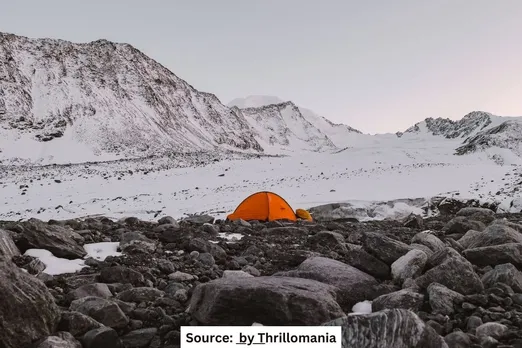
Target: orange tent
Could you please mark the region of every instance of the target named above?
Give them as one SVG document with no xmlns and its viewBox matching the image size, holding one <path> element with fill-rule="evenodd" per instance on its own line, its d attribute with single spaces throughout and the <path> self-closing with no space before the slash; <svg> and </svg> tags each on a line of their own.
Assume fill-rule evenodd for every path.
<svg viewBox="0 0 522 348">
<path fill-rule="evenodd" d="M 242 219 L 246 221 L 253 220 L 264 221 L 285 220 L 296 221 L 297 218 L 293 210 L 287 202 L 280 196 L 272 192 L 262 191 L 251 195 L 241 202 L 240 204 L 233 213 L 227 216 L 227 220 L 233 220 Z"/>
</svg>

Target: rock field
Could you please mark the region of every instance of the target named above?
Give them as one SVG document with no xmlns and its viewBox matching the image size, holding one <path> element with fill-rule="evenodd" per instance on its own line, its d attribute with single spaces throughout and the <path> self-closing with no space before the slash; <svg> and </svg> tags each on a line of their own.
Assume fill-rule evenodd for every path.
<svg viewBox="0 0 522 348">
<path fill-rule="evenodd" d="M 376 221 L 274 222 L 216 221 L 208 215 L 192 216 L 179 222 L 167 216 L 154 223 L 131 217 L 118 221 L 102 218 L 45 222 L 35 219 L 22 222 L 6 221 L 0 223 L 0 348 L 83 348 L 125 347 L 130 348 L 174 348 L 180 346 L 180 326 L 189 325 L 341 325 L 343 329 L 343 347 L 448 348 L 485 347 L 497 348 L 522 347 L 522 214 L 496 214 L 487 208 L 459 207 L 460 210 L 425 219 L 413 215 L 402 221 Z M 46 249 L 58 257 L 70 259 L 83 258 L 87 253 L 82 245 L 100 242 L 119 242 L 121 256 L 110 256 L 101 261 L 89 257 L 79 272 L 52 276 L 44 272 L 46 265 L 36 258 L 23 254 L 29 249 Z M 372 301 L 372 314 L 351 314 L 353 306 L 365 300 Z"/>
</svg>

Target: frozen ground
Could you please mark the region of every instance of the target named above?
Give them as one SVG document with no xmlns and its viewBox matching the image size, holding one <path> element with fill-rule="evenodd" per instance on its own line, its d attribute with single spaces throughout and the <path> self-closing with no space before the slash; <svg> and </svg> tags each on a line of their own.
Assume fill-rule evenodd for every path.
<svg viewBox="0 0 522 348">
<path fill-rule="evenodd" d="M 208 213 L 219 218 L 225 217 L 247 196 L 259 190 L 269 190 L 281 194 L 293 208 L 304 208 L 334 202 L 352 202 L 362 207 L 370 207 L 374 202 L 406 198 L 427 198 L 438 195 L 457 196 L 463 198 L 478 198 L 484 201 L 502 201 L 504 209 L 509 209 L 509 203 L 519 195 L 517 186 L 522 184 L 521 159 L 507 150 L 494 149 L 465 156 L 453 156 L 456 143 L 450 140 L 440 141 L 438 137 L 402 139 L 399 143 L 394 135 L 360 139 L 357 148 L 349 148 L 334 154 L 305 153 L 289 157 L 241 160 L 207 161 L 207 165 L 187 168 L 187 161 L 148 160 L 143 162 L 119 162 L 104 164 L 84 164 L 72 166 L 58 166 L 38 167 L 30 171 L 12 167 L 0 173 L 0 219 L 15 220 L 36 217 L 44 220 L 103 215 L 115 218 L 135 216 L 149 221 L 168 214 L 177 218 L 196 213 Z M 403 204 L 380 210 L 375 218 L 403 215 L 420 209 Z M 498 165 L 500 156 L 504 164 Z M 178 164 L 186 166 L 177 169 Z"/>
</svg>

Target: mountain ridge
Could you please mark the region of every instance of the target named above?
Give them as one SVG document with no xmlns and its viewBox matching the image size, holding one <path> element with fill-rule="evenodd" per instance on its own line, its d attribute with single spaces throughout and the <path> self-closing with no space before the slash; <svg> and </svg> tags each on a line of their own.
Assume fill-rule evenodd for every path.
<svg viewBox="0 0 522 348">
<path fill-rule="evenodd" d="M 56 39 L 33 39 L 12 34 L 0 33 L 0 160 L 14 158 L 29 161 L 46 161 L 79 162 L 103 158 L 133 158 L 177 152 L 221 152 L 226 151 L 263 154 L 290 154 L 300 151 L 331 152 L 386 136 L 365 134 L 345 124 L 336 124 L 310 110 L 276 97 L 258 96 L 236 99 L 225 106 L 214 93 L 200 91 L 162 65 L 131 45 L 100 39 L 85 43 L 77 43 Z M 503 118 L 484 112 L 472 112 L 457 121 L 439 118 L 427 118 L 402 132 L 396 132 L 397 138 L 421 134 L 461 140 L 463 146 L 472 141 L 479 142 L 473 137 L 508 120 L 519 122 L 519 118 Z M 487 142 L 494 134 L 483 134 L 480 146 L 470 147 L 464 153 L 486 148 L 491 144 L 506 148 L 507 143 L 502 141 Z M 501 132 L 516 132 L 517 126 L 499 128 Z"/>
</svg>

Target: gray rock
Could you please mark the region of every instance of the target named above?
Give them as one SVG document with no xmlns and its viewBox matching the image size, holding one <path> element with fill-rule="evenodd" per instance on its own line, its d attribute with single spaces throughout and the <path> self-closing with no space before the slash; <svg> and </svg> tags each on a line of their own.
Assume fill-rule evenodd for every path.
<svg viewBox="0 0 522 348">
<path fill-rule="evenodd" d="M 452 290 L 465 295 L 478 293 L 485 289 L 480 279 L 475 272 L 471 263 L 461 256 L 455 250 L 448 248 L 448 253 L 441 263 L 428 271 L 414 281 L 422 288 L 426 288 L 432 283 L 438 283 L 443 285 Z"/>
<path fill-rule="evenodd" d="M 200 284 L 195 288 L 191 298 L 188 310 L 196 320 L 204 325 L 251 325 L 255 322 L 265 325 L 316 325 L 344 315 L 339 305 L 336 301 L 336 288 L 313 280 L 287 277 L 264 277 L 238 277 L 223 279 L 223 278 Z"/>
<path fill-rule="evenodd" d="M 479 266 L 495 266 L 499 264 L 511 263 L 518 268 L 522 268 L 522 243 L 510 243 L 504 244 L 470 249 L 464 250 L 463 255 L 473 264 Z"/>
<path fill-rule="evenodd" d="M 225 270 L 223 273 L 223 278 L 227 278 L 246 277 L 254 277 L 254 276 L 248 273 L 241 270 Z"/>
<path fill-rule="evenodd" d="M 83 285 L 69 293 L 68 296 L 71 301 L 81 298 L 89 296 L 93 296 L 106 299 L 112 297 L 112 293 L 106 283 L 93 283 L 89 284 Z"/>
<path fill-rule="evenodd" d="M 95 329 L 88 332 L 84 335 L 82 340 L 83 348 L 123 348 L 122 342 L 119 338 L 117 333 L 114 329 L 107 327 L 100 327 L 102 328 Z"/>
<path fill-rule="evenodd" d="M 445 336 L 444 339 L 449 348 L 467 348 L 471 347 L 471 341 L 468 335 L 465 333 L 461 331 L 455 331 Z"/>
<path fill-rule="evenodd" d="M 386 309 L 393 309 L 398 308 L 407 309 L 415 311 L 419 311 L 423 303 L 424 295 L 407 289 L 403 289 L 398 291 L 382 295 L 376 298 L 372 302 L 372 311 L 377 312 Z"/>
<path fill-rule="evenodd" d="M 474 230 L 469 231 L 461 238 L 457 241 L 466 249 L 467 249 L 512 243 L 522 243 L 522 234 L 515 230 L 505 225 L 499 224 L 493 224 L 485 228 L 482 232 Z"/>
<path fill-rule="evenodd" d="M 362 271 L 363 272 L 380 279 L 388 279 L 390 276 L 390 267 L 384 262 L 380 260 L 372 255 L 361 249 L 351 248 L 343 254 L 343 259 L 342 261 Z"/>
<path fill-rule="evenodd" d="M 414 228 L 423 228 L 424 224 L 424 221 L 421 215 L 413 214 L 413 213 L 411 214 L 405 218 L 404 218 L 402 222 L 405 227 Z"/>
<path fill-rule="evenodd" d="M 45 249 L 51 252 L 54 256 L 62 258 L 73 259 L 83 258 L 87 254 L 83 247 L 78 243 L 84 240 L 80 235 L 75 232 L 70 228 L 57 225 L 49 225 L 37 219 L 32 218 L 25 222 L 18 225 L 17 228 L 21 231 L 20 238 L 16 245 L 23 246 L 24 250 L 32 248 Z"/>
<path fill-rule="evenodd" d="M 343 235 L 337 232 L 329 231 L 321 231 L 316 234 L 308 238 L 308 242 L 312 245 L 318 245 L 323 247 L 327 247 L 333 250 L 340 249 L 346 250 L 345 243 L 345 239 Z"/>
<path fill-rule="evenodd" d="M 300 264 L 296 270 L 284 272 L 279 272 L 273 275 L 275 276 L 296 277 L 310 279 L 337 287 L 337 299 L 343 308 L 349 307 L 350 308 L 357 303 L 365 300 L 372 299 L 377 295 L 376 288 L 378 284 L 375 278 L 351 266 L 332 259 L 321 257 L 310 257 Z"/>
<path fill-rule="evenodd" d="M 82 348 L 81 343 L 72 336 L 63 335 L 63 337 L 57 336 L 50 336 L 48 337 L 38 344 L 37 348 Z"/>
<path fill-rule="evenodd" d="M 168 275 L 168 278 L 175 281 L 179 282 L 188 281 L 195 279 L 195 276 L 184 272 L 177 271 L 173 273 Z"/>
<path fill-rule="evenodd" d="M 449 315 L 455 312 L 455 304 L 461 304 L 464 300 L 464 296 L 457 292 L 449 289 L 443 285 L 437 283 L 433 283 L 428 286 L 427 290 L 429 299 L 430 305 L 432 309 L 432 313 L 435 314 Z"/>
<path fill-rule="evenodd" d="M 458 211 L 456 215 L 461 216 L 467 217 L 473 220 L 480 221 L 486 224 L 488 224 L 495 220 L 495 212 L 490 209 L 477 207 L 465 207 Z"/>
<path fill-rule="evenodd" d="M 155 328 L 145 328 L 132 331 L 123 336 L 122 339 L 123 346 L 126 348 L 142 348 L 149 347 L 149 345 L 156 334 L 158 330 Z"/>
<path fill-rule="evenodd" d="M 466 327 L 468 331 L 476 332 L 476 328 L 483 324 L 483 322 L 481 318 L 477 316 L 471 315 L 467 320 Z"/>
<path fill-rule="evenodd" d="M 489 336 L 498 339 L 502 337 L 506 334 L 508 330 L 508 326 L 495 322 L 489 322 L 483 324 L 476 328 L 476 334 L 478 337 L 485 336 Z"/>
<path fill-rule="evenodd" d="M 82 313 L 74 311 L 68 311 L 62 313 L 61 319 L 57 329 L 71 333 L 75 337 L 79 337 L 83 335 L 87 332 L 91 330 L 99 328 L 103 326 L 102 324 L 90 317 Z"/>
<path fill-rule="evenodd" d="M 11 348 L 26 347 L 32 342 L 48 336 L 55 332 L 60 318 L 60 312 L 53 297 L 43 283 L 34 277 L 22 271 L 13 263 L 7 260 L 0 260 L 0 341 L 5 348 Z"/>
<path fill-rule="evenodd" d="M 69 309 L 72 311 L 77 311 L 89 316 L 99 322 L 111 328 L 123 328 L 129 323 L 129 319 L 116 303 L 112 301 L 100 298 L 90 296 L 79 299 L 72 302 Z"/>
<path fill-rule="evenodd" d="M 164 224 L 158 226 L 154 228 L 154 231 L 159 233 L 159 240 L 165 243 L 175 243 L 179 241 L 180 239 L 180 233 L 181 227 L 177 224 Z"/>
<path fill-rule="evenodd" d="M 522 224 L 512 222 L 504 218 L 502 219 L 497 219 L 492 222 L 492 224 L 499 224 L 507 226 L 521 233 L 522 233 Z"/>
<path fill-rule="evenodd" d="M 432 256 L 434 253 L 429 247 L 421 244 L 415 243 L 411 243 L 410 246 L 412 249 L 417 250 L 423 251 L 427 256 L 428 258 Z"/>
<path fill-rule="evenodd" d="M 140 232 L 127 232 L 122 234 L 120 244 L 120 249 L 124 252 L 129 253 L 138 253 L 151 254 L 155 252 L 156 248 L 156 243 L 148 238 Z"/>
<path fill-rule="evenodd" d="M 392 277 L 396 283 L 401 284 L 407 279 L 411 278 L 413 279 L 420 275 L 428 259 L 428 257 L 425 252 L 417 249 L 413 249 L 395 261 L 391 266 L 391 271 Z"/>
<path fill-rule="evenodd" d="M 372 348 L 377 347 L 410 348 L 449 348 L 443 338 L 434 331 L 434 329 L 427 325 L 414 313 L 408 310 L 402 309 L 389 309 L 365 315 L 352 315 L 334 320 L 323 325 L 328 326 L 342 326 L 342 347 Z"/>
<path fill-rule="evenodd" d="M 102 269 L 99 275 L 99 280 L 104 283 L 129 283 L 135 286 L 142 286 L 147 285 L 144 276 L 140 273 L 134 270 L 124 266 L 113 266 L 111 267 L 107 267 Z"/>
<path fill-rule="evenodd" d="M 467 217 L 461 216 L 457 216 L 448 222 L 445 226 L 443 230 L 445 231 L 446 235 L 453 234 L 462 235 L 471 230 L 483 231 L 486 227 L 486 225 L 479 221 L 472 220 Z"/>
<path fill-rule="evenodd" d="M 116 298 L 121 301 L 128 302 L 133 302 L 137 303 L 142 302 L 151 302 L 155 300 L 160 297 L 164 296 L 165 293 L 162 291 L 154 288 L 146 287 L 138 287 L 136 288 L 129 289 L 118 294 Z"/>
<path fill-rule="evenodd" d="M 16 246 L 13 240 L 10 232 L 5 230 L 0 229 L 0 261 L 5 260 L 9 261 L 13 258 L 11 257 L 20 255 L 20 251 Z"/>
<path fill-rule="evenodd" d="M 482 282 L 486 288 L 493 287 L 496 283 L 501 282 L 509 286 L 516 292 L 522 293 L 522 272 L 517 269 L 516 267 L 509 263 L 505 264 L 498 265 L 492 270 L 483 275 Z"/>
<path fill-rule="evenodd" d="M 182 219 L 181 221 L 196 225 L 202 225 L 206 223 L 212 224 L 214 222 L 215 218 L 209 215 L 205 214 L 201 215 L 193 215 Z"/>
<path fill-rule="evenodd" d="M 256 268 L 252 266 L 248 265 L 247 265 L 243 267 L 242 270 L 249 274 L 253 275 L 254 276 L 260 276 L 261 274 L 261 272 Z"/>
<path fill-rule="evenodd" d="M 171 261 L 164 259 L 160 259 L 158 260 L 157 261 L 157 268 L 164 273 L 168 274 L 172 273 L 176 271 L 176 269 L 174 265 Z"/>
<path fill-rule="evenodd" d="M 364 249 L 369 253 L 373 255 L 387 264 L 390 265 L 402 256 L 412 249 L 409 245 L 383 235 L 378 233 L 368 232 L 363 235 L 363 240 L 362 240 Z"/>
<path fill-rule="evenodd" d="M 177 220 L 170 216 L 166 216 L 161 218 L 158 220 L 158 225 L 166 225 L 164 224 L 178 225 L 179 228 L 179 226 Z"/>
<path fill-rule="evenodd" d="M 205 265 L 210 267 L 214 265 L 215 264 L 215 260 L 213 256 L 209 253 L 200 253 L 198 257 L 198 261 Z"/>
<path fill-rule="evenodd" d="M 242 219 L 238 219 L 232 222 L 234 223 L 234 224 L 245 227 L 251 228 L 252 226 L 253 225 L 249 222 Z"/>
<path fill-rule="evenodd" d="M 412 238 L 411 243 L 415 243 L 427 246 L 430 249 L 434 252 L 436 252 L 445 249 L 445 245 L 439 238 L 432 234 L 427 231 L 423 231 L 418 233 Z"/>
</svg>

